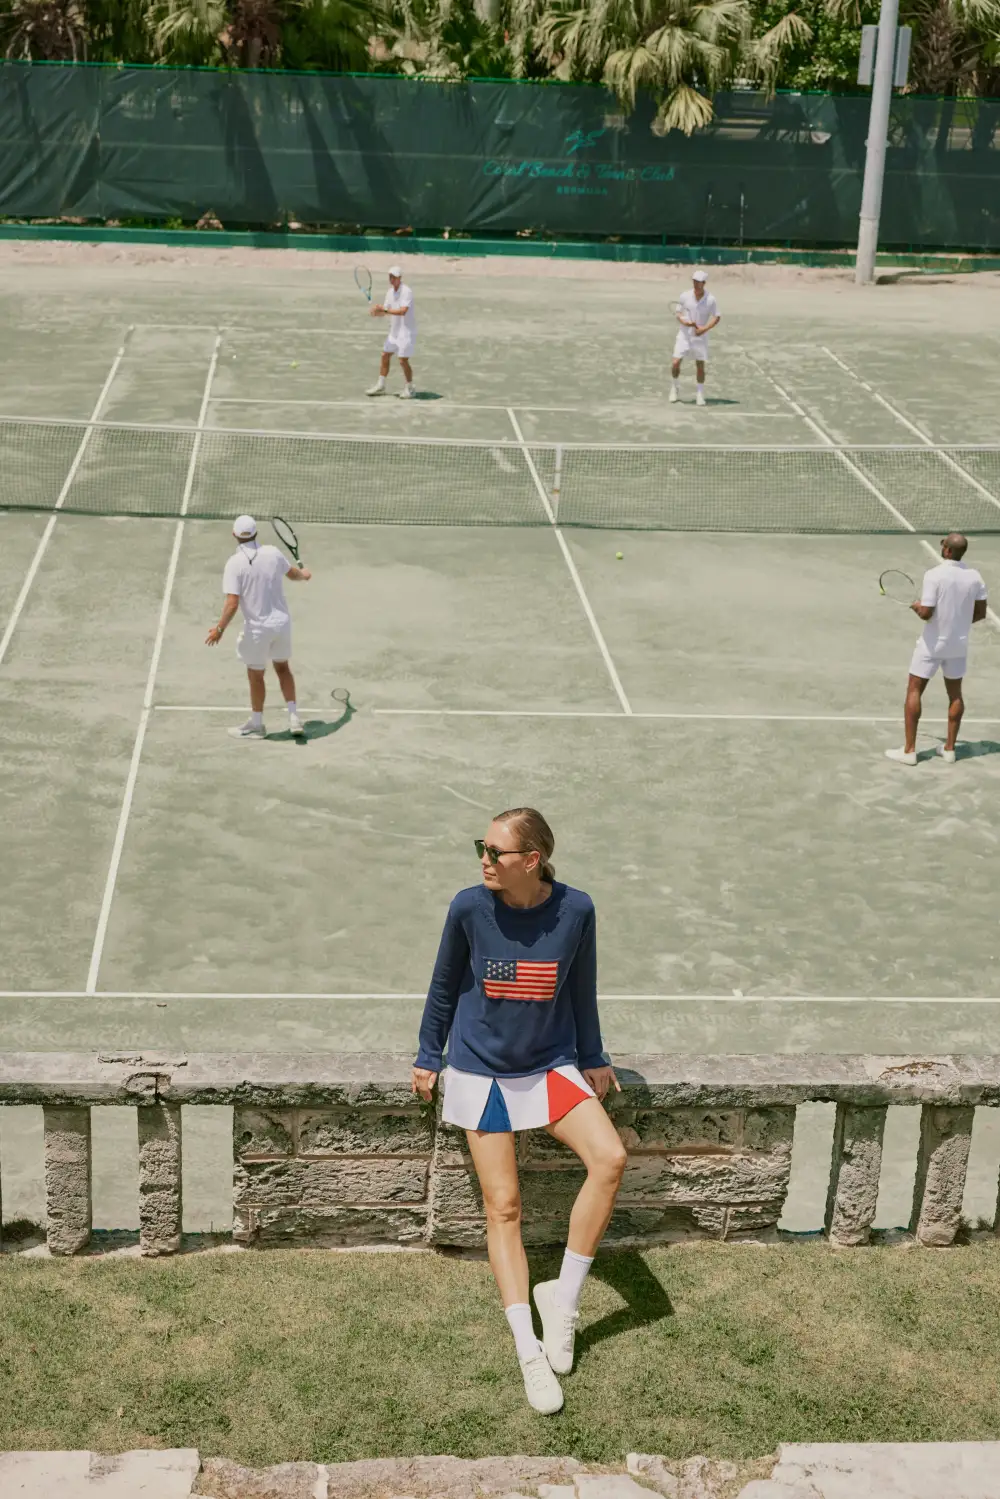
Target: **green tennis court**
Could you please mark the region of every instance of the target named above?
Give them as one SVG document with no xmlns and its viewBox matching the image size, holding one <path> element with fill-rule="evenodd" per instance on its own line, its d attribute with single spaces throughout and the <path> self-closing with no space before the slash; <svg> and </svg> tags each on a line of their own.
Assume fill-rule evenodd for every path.
<svg viewBox="0 0 1000 1499">
<path fill-rule="evenodd" d="M 932 755 L 943 736 L 943 689 L 930 685 L 915 771 L 889 764 L 916 622 L 877 594 L 877 574 L 889 565 L 919 576 L 945 528 L 971 532 L 970 558 L 1000 596 L 1000 453 L 995 444 L 995 325 L 968 284 L 858 292 L 838 281 L 713 282 L 722 309 L 705 409 L 664 401 L 670 346 L 663 273 L 621 281 L 606 267 L 561 283 L 531 274 L 452 277 L 441 264 L 407 271 L 419 298 L 418 401 L 365 400 L 381 340 L 347 271 L 127 265 L 6 269 L 1 290 L 10 331 L 0 356 L 0 738 L 5 829 L 0 1045 L 18 1049 L 411 1049 L 447 899 L 478 876 L 471 842 L 497 808 L 537 803 L 555 826 L 559 875 L 592 891 L 599 909 L 602 1025 L 611 1052 L 1000 1051 L 995 879 L 1000 781 L 1000 632 L 984 623 L 971 654 L 963 755 L 949 768 Z M 271 684 L 267 743 L 235 743 L 224 732 L 245 715 L 246 686 L 229 635 L 218 651 L 202 644 L 217 611 L 231 518 L 240 510 L 292 519 L 315 581 L 291 593 L 304 746 L 287 738 Z M 28 1187 L 31 1140 L 4 1120 L 6 1211 Z M 969 1181 L 981 1197 L 1000 1148 L 990 1136 Z M 117 1202 L 109 1144 L 104 1202 Z M 330 701 L 334 686 L 351 689 L 349 712 Z"/>
</svg>

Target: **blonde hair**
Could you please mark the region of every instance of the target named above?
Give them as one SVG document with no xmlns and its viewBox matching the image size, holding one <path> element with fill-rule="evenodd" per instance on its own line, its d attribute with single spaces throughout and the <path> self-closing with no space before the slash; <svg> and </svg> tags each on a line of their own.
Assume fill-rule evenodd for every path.
<svg viewBox="0 0 1000 1499">
<path fill-rule="evenodd" d="M 540 855 L 540 878 L 551 885 L 555 881 L 555 871 L 551 859 L 554 849 L 554 836 L 550 827 L 540 812 L 530 807 L 517 807 L 497 814 L 493 821 L 507 823 L 517 835 L 522 851 L 537 851 Z"/>
</svg>

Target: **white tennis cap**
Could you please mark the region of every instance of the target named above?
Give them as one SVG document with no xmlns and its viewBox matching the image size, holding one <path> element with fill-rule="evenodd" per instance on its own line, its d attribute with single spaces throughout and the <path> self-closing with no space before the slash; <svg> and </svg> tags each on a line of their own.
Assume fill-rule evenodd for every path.
<svg viewBox="0 0 1000 1499">
<path fill-rule="evenodd" d="M 707 281 L 707 273 L 703 270 L 696 270 L 693 274 L 692 280 L 703 282 Z"/>
<path fill-rule="evenodd" d="M 389 268 L 388 273 L 388 277 L 401 277 L 402 273 L 402 268 L 398 265 L 394 265 Z"/>
<path fill-rule="evenodd" d="M 233 534 L 237 539 L 246 540 L 253 538 L 256 534 L 257 528 L 255 520 L 250 515 L 241 515 L 235 521 L 233 527 Z"/>
</svg>

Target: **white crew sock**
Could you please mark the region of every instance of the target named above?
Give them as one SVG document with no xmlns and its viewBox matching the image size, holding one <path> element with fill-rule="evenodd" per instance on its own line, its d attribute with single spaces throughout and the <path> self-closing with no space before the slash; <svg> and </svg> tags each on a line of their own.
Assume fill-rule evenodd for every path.
<svg viewBox="0 0 1000 1499">
<path fill-rule="evenodd" d="M 286 705 L 288 713 L 293 714 L 297 712 L 296 700 L 286 700 Z"/>
<path fill-rule="evenodd" d="M 406 390 L 412 393 L 414 389 L 414 384 L 412 380 L 406 382 Z"/>
<path fill-rule="evenodd" d="M 255 728 L 261 727 L 263 723 L 263 713 L 262 712 L 251 711 L 250 718 L 251 725 Z"/>
<path fill-rule="evenodd" d="M 376 384 L 377 388 L 384 388 L 386 384 L 386 377 L 380 374 L 377 379 Z"/>
<path fill-rule="evenodd" d="M 593 1262 L 593 1257 L 584 1257 L 566 1248 L 557 1284 L 557 1293 L 560 1300 L 567 1309 L 573 1312 L 577 1312 L 583 1287 L 588 1273 Z"/>
<path fill-rule="evenodd" d="M 505 1313 L 514 1337 L 517 1354 L 520 1359 L 526 1359 L 537 1355 L 541 1346 L 534 1332 L 531 1308 L 526 1302 L 507 1306 Z"/>
<path fill-rule="evenodd" d="M 697 392 L 703 394 L 704 392 L 704 383 L 697 383 L 696 388 Z"/>
<path fill-rule="evenodd" d="M 674 386 L 679 386 L 680 378 L 680 374 L 676 375 L 671 376 Z"/>
</svg>

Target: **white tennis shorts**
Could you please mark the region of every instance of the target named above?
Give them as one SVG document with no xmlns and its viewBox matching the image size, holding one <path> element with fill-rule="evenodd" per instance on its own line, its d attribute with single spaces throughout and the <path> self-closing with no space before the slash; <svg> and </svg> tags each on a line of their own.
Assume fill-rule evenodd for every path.
<svg viewBox="0 0 1000 1499">
<path fill-rule="evenodd" d="M 967 665 L 967 656 L 947 658 L 932 655 L 921 637 L 917 642 L 910 665 L 910 674 L 929 681 L 940 668 L 945 678 L 952 680 L 962 679 L 966 673 Z"/>
<path fill-rule="evenodd" d="M 574 1065 L 561 1066 L 518 1078 L 473 1074 L 447 1066 L 442 1073 L 443 1101 L 442 1119 L 444 1123 L 469 1130 L 503 1133 L 543 1127 L 560 1119 L 579 1103 L 596 1094 Z"/>
<path fill-rule="evenodd" d="M 680 327 L 675 340 L 673 352 L 673 359 L 682 359 L 687 355 L 697 360 L 708 361 L 708 335 L 704 334 L 699 337 L 691 335 L 687 329 Z"/>
<path fill-rule="evenodd" d="M 396 355 L 403 358 L 412 358 L 415 346 L 415 336 L 405 331 L 398 337 L 390 336 L 386 338 L 383 348 L 384 353 Z"/>
<path fill-rule="evenodd" d="M 264 670 L 270 662 L 280 662 L 289 661 L 291 654 L 291 629 L 290 624 L 280 631 L 251 631 L 244 629 L 238 637 L 236 651 L 238 658 L 249 668 L 255 670 Z"/>
</svg>

